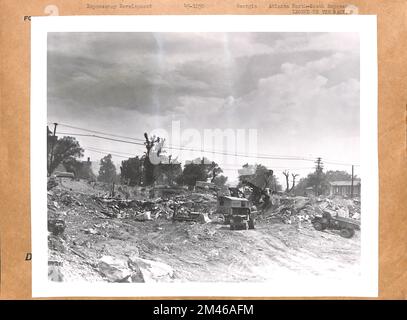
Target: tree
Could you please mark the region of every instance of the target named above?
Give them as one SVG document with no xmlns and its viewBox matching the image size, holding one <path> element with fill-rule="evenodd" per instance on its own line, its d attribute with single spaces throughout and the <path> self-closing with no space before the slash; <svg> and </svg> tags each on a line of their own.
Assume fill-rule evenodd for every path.
<svg viewBox="0 0 407 320">
<path fill-rule="evenodd" d="M 123 183 L 130 185 L 130 186 L 141 185 L 142 179 L 142 170 L 143 160 L 136 156 L 137 157 L 127 159 L 127 160 L 122 160 L 120 169 L 121 173 L 121 179 Z"/>
<path fill-rule="evenodd" d="M 303 177 L 305 178 L 301 178 L 296 185 L 293 191 L 295 195 L 300 195 L 302 196 L 306 194 L 306 189 L 308 186 L 308 177 Z"/>
<path fill-rule="evenodd" d="M 216 162 L 212 162 L 209 168 L 208 168 L 210 172 L 209 175 L 210 179 L 211 177 L 211 182 L 214 183 L 216 178 L 222 173 L 223 173 L 223 171 Z"/>
<path fill-rule="evenodd" d="M 79 178 L 79 174 L 81 170 L 82 166 L 82 162 L 79 161 L 74 158 L 70 158 L 62 162 L 65 167 L 67 172 L 70 172 L 74 174 L 77 179 Z"/>
<path fill-rule="evenodd" d="M 53 144 L 53 157 L 52 162 L 49 156 L 48 159 L 48 172 L 49 176 L 60 164 L 64 162 L 74 161 L 71 159 L 79 158 L 83 156 L 84 151 L 80 146 L 78 141 L 73 137 L 65 136 L 59 140 L 56 136 L 55 142 Z M 53 139 L 52 137 L 48 132 L 48 138 Z M 48 148 L 48 154 L 50 151 Z"/>
<path fill-rule="evenodd" d="M 323 172 L 319 173 L 317 172 L 313 172 L 307 176 L 307 187 L 312 187 L 314 191 L 315 195 L 320 196 L 318 195 L 326 194 L 329 190 L 329 183 L 326 179 L 326 176 Z"/>
<path fill-rule="evenodd" d="M 181 163 L 177 161 L 177 158 L 173 160 L 171 154 L 169 157 L 161 156 L 162 160 L 161 163 L 154 167 L 154 180 L 164 184 L 173 185 L 174 183 L 177 179 L 182 173 L 182 168 Z"/>
<path fill-rule="evenodd" d="M 184 166 L 184 170 L 182 171 L 182 175 L 177 178 L 177 184 L 184 184 L 190 186 L 194 186 L 196 183 L 196 181 L 207 181 L 209 178 L 212 183 L 215 183 L 216 178 L 224 171 L 220 167 L 216 162 L 212 161 L 205 157 L 197 158 L 193 160 L 187 162 Z M 217 182 L 223 181 L 222 179 Z"/>
<path fill-rule="evenodd" d="M 329 191 L 330 186 L 329 182 L 336 181 L 351 181 L 352 177 L 348 172 L 344 171 L 328 171 L 324 173 L 321 168 L 317 166 L 315 172 L 308 174 L 307 177 L 300 179 L 299 183 L 295 187 L 294 192 L 298 195 L 303 195 L 308 187 L 312 187 L 316 195 L 327 194 Z"/>
<path fill-rule="evenodd" d="M 326 179 L 329 181 L 351 181 L 352 179 L 352 175 L 349 173 L 345 171 L 338 171 L 340 170 L 333 171 L 331 170 L 326 172 Z M 356 177 L 355 175 L 354 180 Z"/>
<path fill-rule="evenodd" d="M 300 175 L 298 174 L 290 174 L 292 175 L 292 179 L 293 183 L 292 181 L 292 186 L 290 190 L 289 191 L 290 193 L 294 190 L 296 181 L 296 177 Z"/>
<path fill-rule="evenodd" d="M 206 181 L 208 177 L 208 173 L 206 167 L 200 164 L 190 163 L 184 166 L 184 169 L 181 176 L 180 175 L 177 181 L 177 182 L 181 184 L 181 183 L 189 186 L 195 186 L 197 180 L 198 181 Z"/>
<path fill-rule="evenodd" d="M 220 187 L 224 186 L 226 184 L 228 177 L 227 177 L 223 175 L 217 175 L 213 180 L 212 182 L 217 186 Z"/>
<path fill-rule="evenodd" d="M 288 193 L 290 189 L 289 186 L 289 175 L 290 175 L 289 171 L 284 171 L 281 173 L 285 176 L 286 182 L 286 188 L 285 192 Z"/>
<path fill-rule="evenodd" d="M 115 182 L 117 174 L 116 173 L 116 168 L 111 159 L 113 159 L 112 158 L 111 154 L 108 154 L 100 160 L 100 166 L 98 180 L 103 182 L 110 183 Z"/>
</svg>

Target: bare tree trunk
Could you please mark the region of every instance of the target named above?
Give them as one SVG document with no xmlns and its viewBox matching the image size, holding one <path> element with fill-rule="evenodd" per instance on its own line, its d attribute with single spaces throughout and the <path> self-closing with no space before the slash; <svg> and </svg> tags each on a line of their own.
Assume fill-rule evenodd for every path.
<svg viewBox="0 0 407 320">
<path fill-rule="evenodd" d="M 292 174 L 292 180 L 293 178 L 292 186 L 289 192 L 292 192 L 295 186 L 296 178 L 296 177 L 300 175 L 298 174 Z"/>
<path fill-rule="evenodd" d="M 289 173 L 288 171 L 284 171 L 282 172 L 286 179 L 286 188 L 285 192 L 288 193 L 290 191 L 289 184 Z"/>
</svg>

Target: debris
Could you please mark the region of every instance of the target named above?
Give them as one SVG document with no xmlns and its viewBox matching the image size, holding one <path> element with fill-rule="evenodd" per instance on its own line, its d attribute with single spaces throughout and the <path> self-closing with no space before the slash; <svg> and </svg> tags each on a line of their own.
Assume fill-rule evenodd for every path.
<svg viewBox="0 0 407 320">
<path fill-rule="evenodd" d="M 103 256 L 100 260 L 97 266 L 100 273 L 106 277 L 110 282 L 132 282 L 131 275 L 132 277 L 132 270 L 128 268 L 127 261 L 122 260 L 111 256 Z"/>
<path fill-rule="evenodd" d="M 85 233 L 94 235 L 99 233 L 98 231 L 92 228 L 87 228 L 89 229 L 84 229 L 84 231 Z"/>
<path fill-rule="evenodd" d="M 50 190 L 57 186 L 58 184 L 55 178 L 54 177 L 50 177 L 49 179 L 48 177 L 47 186 L 47 190 Z"/>
<path fill-rule="evenodd" d="M 64 231 L 66 226 L 64 221 L 60 219 L 49 219 L 48 222 L 48 231 L 52 233 L 53 235 L 57 236 L 63 234 Z"/>
<path fill-rule="evenodd" d="M 143 259 L 137 256 L 133 255 L 133 256 L 129 257 L 129 264 L 132 268 L 136 268 L 136 270 L 140 270 L 143 276 L 144 282 L 151 282 L 168 281 L 172 279 L 173 275 L 173 271 L 172 267 L 164 263 L 145 259 Z"/>
<path fill-rule="evenodd" d="M 259 228 L 253 232 L 231 234 L 222 224 L 224 218 L 222 213 L 216 212 L 218 196 L 207 190 L 201 192 L 178 188 L 173 190 L 162 187 L 158 196 L 149 198 L 150 190 L 156 187 L 126 187 L 129 197 L 125 198 L 118 189 L 115 197 L 109 196 L 109 187 L 99 182 L 92 187 L 85 181 L 64 180 L 47 192 L 48 210 L 49 278 L 53 281 L 81 280 L 113 282 L 168 282 L 208 280 L 224 280 L 225 274 L 219 271 L 231 264 L 237 264 L 235 257 L 244 252 L 239 258 L 246 267 L 238 272 L 225 275 L 230 280 L 254 278 L 262 280 L 262 276 L 250 275 L 251 271 L 257 269 L 259 261 L 269 255 L 258 256 L 251 248 L 273 253 L 272 260 L 276 264 L 298 251 L 319 252 L 322 243 L 327 246 L 323 253 L 337 252 L 331 258 L 344 257 L 352 261 L 357 260 L 359 234 L 345 244 L 354 250 L 338 250 L 340 238 L 328 232 L 319 234 L 311 225 L 313 218 L 327 212 L 347 218 L 360 220 L 360 201 L 356 199 L 345 199 L 329 197 L 299 197 L 273 193 L 270 208 L 259 207 L 257 217 Z M 286 248 L 300 248 L 288 252 Z M 58 261 L 64 261 L 60 266 Z"/>
<path fill-rule="evenodd" d="M 61 282 L 63 281 L 63 276 L 62 272 L 61 272 L 59 267 L 54 265 L 49 265 L 48 268 L 48 278 L 50 281 Z"/>
<path fill-rule="evenodd" d="M 321 197 L 317 198 L 299 197 L 300 196 L 293 197 L 283 196 L 278 201 L 279 205 L 263 213 L 263 217 L 267 220 L 271 216 L 279 216 L 283 222 L 289 224 L 303 222 L 301 221 L 311 222 L 315 216 L 320 216 L 324 213 L 328 213 L 332 216 L 337 216 L 345 218 L 351 218 L 356 220 L 360 220 L 360 202 L 357 200 Z"/>
</svg>

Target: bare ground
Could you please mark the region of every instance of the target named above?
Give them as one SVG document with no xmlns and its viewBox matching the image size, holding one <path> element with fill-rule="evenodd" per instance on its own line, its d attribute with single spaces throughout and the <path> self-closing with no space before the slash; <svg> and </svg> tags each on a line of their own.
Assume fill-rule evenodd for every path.
<svg viewBox="0 0 407 320">
<path fill-rule="evenodd" d="M 191 222 L 173 222 L 169 220 L 160 220 L 140 222 L 129 219 L 105 219 L 88 214 L 71 211 L 65 215 L 66 228 L 65 239 L 55 239 L 51 241 L 56 250 L 50 250 L 50 258 L 62 261 L 61 271 L 65 281 L 79 280 L 96 281 L 107 281 L 95 267 L 97 260 L 106 255 L 122 259 L 134 255 L 147 259 L 165 263 L 172 267 L 174 271 L 171 281 L 181 282 L 185 281 L 214 282 L 266 281 L 277 278 L 281 275 L 320 275 L 337 278 L 344 274 L 357 274 L 360 255 L 360 235 L 358 231 L 352 239 L 341 238 L 336 231 L 327 231 L 321 232 L 314 230 L 310 224 L 290 225 L 277 222 L 258 222 L 255 230 L 232 231 L 225 225 L 215 222 L 203 224 Z"/>
</svg>

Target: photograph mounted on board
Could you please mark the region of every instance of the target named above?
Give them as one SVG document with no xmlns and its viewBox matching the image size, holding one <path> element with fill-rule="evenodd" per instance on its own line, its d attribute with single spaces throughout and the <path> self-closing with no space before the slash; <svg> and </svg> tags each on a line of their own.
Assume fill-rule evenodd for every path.
<svg viewBox="0 0 407 320">
<path fill-rule="evenodd" d="M 378 182 L 374 174 L 367 180 L 365 173 L 366 158 L 363 154 L 361 91 L 361 32 L 306 31 L 190 32 L 136 32 L 54 31 L 46 32 L 46 121 L 40 125 L 47 129 L 46 158 L 46 205 L 47 237 L 48 282 L 72 285 L 79 283 L 138 285 L 228 284 L 271 285 L 278 291 L 283 279 L 311 281 L 321 284 L 363 279 L 362 234 L 371 227 L 366 219 L 377 219 L 375 213 L 366 218 L 364 188 Z M 371 194 L 372 203 L 378 200 Z"/>
</svg>

